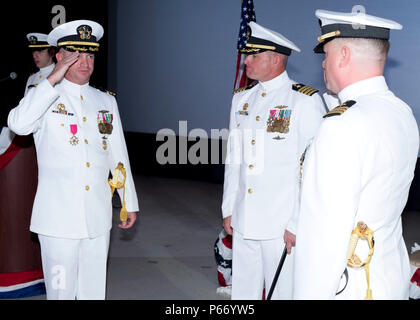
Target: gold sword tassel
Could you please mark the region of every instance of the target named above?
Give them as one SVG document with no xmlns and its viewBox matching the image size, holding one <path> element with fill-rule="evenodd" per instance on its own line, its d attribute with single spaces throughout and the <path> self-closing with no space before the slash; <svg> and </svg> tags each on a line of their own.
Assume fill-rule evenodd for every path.
<svg viewBox="0 0 420 320">
<path fill-rule="evenodd" d="M 127 221 L 127 212 L 125 204 L 125 187 L 126 175 L 126 171 L 123 164 L 120 161 L 117 166 L 114 170 L 112 174 L 112 179 L 108 179 L 108 182 L 111 188 L 112 196 L 114 193 L 115 189 L 123 188 L 122 208 L 120 212 L 120 220 L 124 222 Z M 122 174 L 122 182 L 120 178 Z"/>
<path fill-rule="evenodd" d="M 360 221 L 352 232 L 348 251 L 348 255 L 347 264 L 351 267 L 364 267 L 366 275 L 367 285 L 367 291 L 366 295 L 365 300 L 373 300 L 372 294 L 372 290 L 370 288 L 369 268 L 369 264 L 373 254 L 374 250 L 374 241 L 373 232 L 364 222 Z M 362 263 L 361 259 L 355 254 L 355 250 L 359 239 L 367 240 L 369 247 L 369 253 L 367 259 Z"/>
</svg>

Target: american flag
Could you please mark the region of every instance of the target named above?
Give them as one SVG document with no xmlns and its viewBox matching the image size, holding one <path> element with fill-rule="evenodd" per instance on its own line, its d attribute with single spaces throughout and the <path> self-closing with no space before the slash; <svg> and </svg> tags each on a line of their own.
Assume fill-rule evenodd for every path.
<svg viewBox="0 0 420 320">
<path fill-rule="evenodd" d="M 20 149 L 20 147 L 14 144 L 13 141 L 15 137 L 15 135 L 11 130 L 6 127 L 1 127 L 0 125 L 0 170 L 1 170 L 8 165 Z"/>
<path fill-rule="evenodd" d="M 236 73 L 234 86 L 234 90 L 244 87 L 251 83 L 253 80 L 247 78 L 246 73 L 246 67 L 244 64 L 244 60 L 246 56 L 239 51 L 241 49 L 245 46 L 246 42 L 248 22 L 252 21 L 256 22 L 255 11 L 254 7 L 253 0 L 242 0 L 241 11 L 241 17 L 239 33 L 238 37 L 237 50 L 238 48 L 237 58 Z"/>
</svg>

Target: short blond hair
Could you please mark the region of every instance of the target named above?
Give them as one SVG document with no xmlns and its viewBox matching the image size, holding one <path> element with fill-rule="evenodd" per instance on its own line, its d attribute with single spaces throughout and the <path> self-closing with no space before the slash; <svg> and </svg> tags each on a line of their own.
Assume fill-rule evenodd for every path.
<svg viewBox="0 0 420 320">
<path fill-rule="evenodd" d="M 357 56 L 364 58 L 368 58 L 380 61 L 385 61 L 389 52 L 390 44 L 388 40 L 367 38 L 336 38 L 336 45 L 346 45 L 350 47 Z"/>
</svg>

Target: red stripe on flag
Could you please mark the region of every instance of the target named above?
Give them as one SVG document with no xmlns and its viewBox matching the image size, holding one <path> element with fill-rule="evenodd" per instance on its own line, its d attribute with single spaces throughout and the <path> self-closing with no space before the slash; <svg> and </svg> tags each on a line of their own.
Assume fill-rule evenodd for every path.
<svg viewBox="0 0 420 320">
<path fill-rule="evenodd" d="M 223 275 L 219 270 L 217 275 L 218 277 L 218 281 L 220 285 L 226 287 L 227 285 Z"/>
<path fill-rule="evenodd" d="M 222 238 L 222 241 L 225 246 L 229 249 L 232 249 L 232 236 L 230 235 L 225 236 L 227 237 Z"/>
<path fill-rule="evenodd" d="M 419 267 L 413 275 L 411 279 L 411 282 L 415 283 L 413 282 L 415 282 L 418 284 L 416 285 L 420 287 L 420 269 Z"/>
<path fill-rule="evenodd" d="M 244 65 L 244 68 L 242 76 L 240 82 L 240 88 L 242 88 L 246 86 L 247 86 L 248 80 L 248 78 L 246 74 L 246 68 Z"/>
<path fill-rule="evenodd" d="M 241 58 L 242 54 L 239 52 L 238 51 L 237 58 L 236 73 L 235 78 L 234 89 L 236 90 L 238 87 L 237 86 L 239 75 L 240 68 L 241 64 Z"/>
<path fill-rule="evenodd" d="M 20 284 L 29 282 L 37 280 L 43 279 L 43 271 L 41 270 L 36 270 L 32 271 L 21 272 L 11 273 L 0 273 L 0 287 L 5 287 Z"/>
<path fill-rule="evenodd" d="M 21 148 L 13 143 L 13 140 L 12 142 L 8 148 L 4 153 L 0 155 L 0 170 L 1 170 L 7 166 L 13 159 L 20 150 Z"/>
</svg>

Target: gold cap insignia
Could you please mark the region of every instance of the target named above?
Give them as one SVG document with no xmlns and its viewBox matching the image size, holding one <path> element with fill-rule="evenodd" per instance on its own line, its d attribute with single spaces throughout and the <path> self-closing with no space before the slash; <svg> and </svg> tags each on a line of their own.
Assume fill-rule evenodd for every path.
<svg viewBox="0 0 420 320">
<path fill-rule="evenodd" d="M 29 39 L 30 44 L 35 45 L 37 42 L 37 37 L 33 36 L 32 35 Z"/>
<path fill-rule="evenodd" d="M 90 26 L 86 25 L 82 25 L 77 28 L 77 33 L 78 31 L 81 40 L 89 40 L 91 39 L 92 29 Z"/>
</svg>

